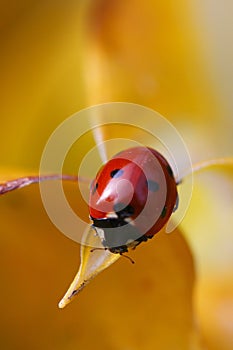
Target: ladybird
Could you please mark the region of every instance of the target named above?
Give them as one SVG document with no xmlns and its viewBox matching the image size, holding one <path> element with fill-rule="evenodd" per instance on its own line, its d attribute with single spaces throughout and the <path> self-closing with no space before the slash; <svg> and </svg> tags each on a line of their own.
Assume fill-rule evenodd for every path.
<svg viewBox="0 0 233 350">
<path fill-rule="evenodd" d="M 166 159 L 157 151 L 148 147 L 135 147 L 123 151 L 117 154 L 112 158 L 100 169 L 91 185 L 90 191 L 89 206 L 90 219 L 92 220 L 92 225 L 101 240 L 103 247 L 113 253 L 120 254 L 127 252 L 129 248 L 134 248 L 142 242 L 145 242 L 159 232 L 169 219 L 173 211 L 177 209 L 178 201 L 177 184 L 172 170 Z"/>
<path fill-rule="evenodd" d="M 134 147 L 120 152 L 111 159 L 100 169 L 90 187 L 89 208 L 90 219 L 92 220 L 92 226 L 100 238 L 103 248 L 108 250 L 113 253 L 122 255 L 130 248 L 134 248 L 141 243 L 145 242 L 159 232 L 169 219 L 173 211 L 177 210 L 178 202 L 177 184 L 172 170 L 166 159 L 157 151 L 148 147 Z M 31 176 L 10 181 L 0 184 L 0 195 L 31 184 L 51 180 L 77 181 L 90 183 L 89 181 L 73 175 L 55 175 Z"/>
</svg>

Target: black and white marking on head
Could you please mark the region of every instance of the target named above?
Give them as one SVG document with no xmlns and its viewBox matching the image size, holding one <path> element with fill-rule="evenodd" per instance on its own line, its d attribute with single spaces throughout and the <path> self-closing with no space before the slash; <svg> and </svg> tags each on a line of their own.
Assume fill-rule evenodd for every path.
<svg viewBox="0 0 233 350">
<path fill-rule="evenodd" d="M 133 215 L 135 211 L 132 205 L 127 205 L 123 203 L 119 202 L 121 203 L 116 203 L 113 208 L 114 208 L 114 210 L 118 216 L 118 217 L 122 218 L 126 218 L 131 216 Z"/>
</svg>

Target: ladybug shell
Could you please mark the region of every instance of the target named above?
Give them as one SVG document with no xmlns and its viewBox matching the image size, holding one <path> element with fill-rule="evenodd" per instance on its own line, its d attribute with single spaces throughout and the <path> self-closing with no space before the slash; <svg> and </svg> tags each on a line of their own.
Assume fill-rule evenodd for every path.
<svg viewBox="0 0 233 350">
<path fill-rule="evenodd" d="M 163 227 L 170 217 L 176 204 L 177 198 L 177 191 L 176 184 L 171 167 L 163 156 L 158 152 L 152 148 L 140 147 L 136 147 L 122 151 L 116 155 L 101 168 L 91 186 L 89 205 L 89 209 L 91 218 L 99 220 L 114 217 L 121 217 L 133 219 L 134 224 L 141 236 L 151 237 Z"/>
</svg>

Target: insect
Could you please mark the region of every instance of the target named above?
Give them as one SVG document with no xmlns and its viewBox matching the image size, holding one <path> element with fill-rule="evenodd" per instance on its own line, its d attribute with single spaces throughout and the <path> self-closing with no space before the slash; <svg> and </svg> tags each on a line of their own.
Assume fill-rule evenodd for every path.
<svg viewBox="0 0 233 350">
<path fill-rule="evenodd" d="M 157 151 L 151 148 L 143 147 L 135 147 L 122 151 L 109 160 L 98 173 L 91 185 L 89 205 L 90 217 L 93 222 L 93 226 L 100 238 L 104 247 L 114 253 L 121 254 L 128 252 L 128 248 L 134 248 L 142 242 L 145 242 L 156 234 L 168 221 L 172 213 L 177 207 L 178 201 L 177 184 L 170 166 L 165 158 Z"/>
<path fill-rule="evenodd" d="M 134 248 L 141 243 L 146 241 L 151 238 L 162 229 L 169 219 L 172 213 L 177 207 L 178 203 L 177 184 L 170 166 L 166 159 L 157 151 L 148 147 L 134 147 L 123 151 L 117 154 L 104 165 L 97 174 L 90 187 L 89 209 L 90 217 L 93 227 L 100 238 L 104 249 L 108 249 L 112 253 L 123 255 L 130 248 Z M 34 176 L 13 180 L 0 185 L 0 194 L 2 194 L 31 184 L 49 180 L 85 181 L 77 176 L 67 175 L 47 175 L 45 176 Z"/>
</svg>

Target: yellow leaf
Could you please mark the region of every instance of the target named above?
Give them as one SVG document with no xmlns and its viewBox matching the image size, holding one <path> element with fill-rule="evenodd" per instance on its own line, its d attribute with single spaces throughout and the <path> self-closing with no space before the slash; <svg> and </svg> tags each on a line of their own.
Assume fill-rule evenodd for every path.
<svg viewBox="0 0 233 350">
<path fill-rule="evenodd" d="M 0 201 L 1 221 L 1 278 L 2 282 L 1 295 L 1 329 L 5 339 L 2 343 L 5 348 L 15 348 L 27 343 L 29 348 L 33 348 L 36 341 L 40 348 L 48 349 L 48 343 L 58 350 L 63 349 L 69 344 L 74 348 L 93 348 L 97 349 L 110 348 L 120 349 L 126 347 L 136 350 L 165 349 L 174 349 L 174 343 L 179 350 L 187 350 L 197 335 L 193 323 L 192 295 L 194 283 L 194 268 L 191 253 L 183 237 L 178 230 L 169 235 L 161 232 L 146 244 L 142 244 L 130 255 L 136 263 L 133 265 L 125 259 L 121 259 L 101 274 L 81 293 L 70 307 L 61 312 L 55 305 L 55 301 L 74 272 L 74 267 L 80 259 L 76 256 L 80 246 L 59 233 L 49 221 L 41 203 L 37 186 L 32 186 L 1 197 Z M 87 256 L 92 265 L 98 251 L 85 254 L 84 265 L 88 266 Z M 66 189 L 71 195 L 73 204 L 75 201 L 74 184 L 66 184 Z M 7 337 L 9 328 L 14 330 L 14 337 Z M 38 328 L 43 336 L 39 337 Z M 114 255 L 114 260 L 119 257 Z"/>
<path fill-rule="evenodd" d="M 68 290 L 65 295 L 59 303 L 59 307 L 63 308 L 98 274 L 120 258 L 120 254 L 114 254 L 107 250 L 100 248 L 92 251 L 93 247 L 97 247 L 101 245 L 101 242 L 94 229 L 91 226 L 86 229 L 82 238 L 82 243 L 80 249 L 81 261 L 80 265 L 79 270 Z"/>
</svg>

